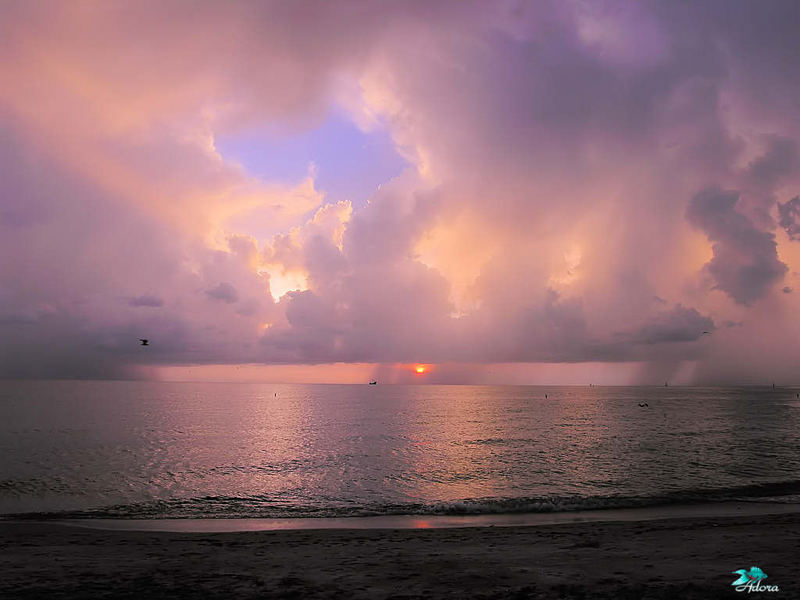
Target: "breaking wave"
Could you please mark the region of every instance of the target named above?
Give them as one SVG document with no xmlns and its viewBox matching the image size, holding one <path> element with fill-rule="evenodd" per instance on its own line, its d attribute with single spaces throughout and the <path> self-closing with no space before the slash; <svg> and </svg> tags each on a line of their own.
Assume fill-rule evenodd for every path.
<svg viewBox="0 0 800 600">
<path fill-rule="evenodd" d="M 210 496 L 115 505 L 83 510 L 8 514 L 4 518 L 23 519 L 78 519 L 83 518 L 128 519 L 221 518 L 318 518 L 399 515 L 474 515 L 565 512 L 734 501 L 752 501 L 781 503 L 800 502 L 800 480 L 761 483 L 736 487 L 684 490 L 649 496 L 557 496 L 502 498 L 475 498 L 433 503 L 355 504 L 351 502 L 334 502 L 324 506 L 293 504 L 267 496 Z"/>
</svg>

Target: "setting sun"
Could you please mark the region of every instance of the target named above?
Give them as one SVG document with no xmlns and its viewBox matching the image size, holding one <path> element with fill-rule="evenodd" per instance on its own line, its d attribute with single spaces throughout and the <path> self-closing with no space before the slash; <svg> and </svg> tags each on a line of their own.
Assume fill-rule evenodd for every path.
<svg viewBox="0 0 800 600">
<path fill-rule="evenodd" d="M 424 374 L 426 370 L 424 366 L 417 366 L 415 370 L 417 374 Z"/>
</svg>

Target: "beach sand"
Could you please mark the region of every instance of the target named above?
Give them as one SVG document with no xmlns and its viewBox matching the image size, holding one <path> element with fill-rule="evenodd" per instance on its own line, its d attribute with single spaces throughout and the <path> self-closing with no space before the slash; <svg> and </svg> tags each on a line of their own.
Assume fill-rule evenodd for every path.
<svg viewBox="0 0 800 600">
<path fill-rule="evenodd" d="M 0 522 L 0 597 L 14 599 L 112 598 L 153 600 L 162 598 L 253 599 L 522 599 L 526 598 L 707 599 L 743 597 L 731 587 L 735 570 L 757 565 L 769 575 L 765 583 L 779 586 L 779 593 L 762 592 L 748 597 L 800 598 L 800 513 L 762 516 L 686 518 L 632 522 L 591 522 L 523 527 L 393 530 L 312 530 L 223 533 L 188 533 L 89 529 L 53 523 Z"/>
</svg>

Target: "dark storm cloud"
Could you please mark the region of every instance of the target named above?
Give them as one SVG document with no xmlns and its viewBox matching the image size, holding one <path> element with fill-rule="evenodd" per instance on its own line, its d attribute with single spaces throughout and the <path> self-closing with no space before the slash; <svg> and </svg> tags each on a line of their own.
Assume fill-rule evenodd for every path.
<svg viewBox="0 0 800 600">
<path fill-rule="evenodd" d="M 716 287 L 725 292 L 740 304 L 749 305 L 766 294 L 773 285 L 780 281 L 788 270 L 787 266 L 778 258 L 774 234 L 757 229 L 751 221 L 735 209 L 739 196 L 737 192 L 711 188 L 698 193 L 689 204 L 686 215 L 690 223 L 704 231 L 712 243 L 713 259 L 704 267 L 714 281 Z"/>
<path fill-rule="evenodd" d="M 779 216 L 779 225 L 784 229 L 791 240 L 800 240 L 800 196 L 797 196 L 784 203 L 778 203 L 777 205 Z"/>
<path fill-rule="evenodd" d="M 131 298 L 128 301 L 129 306 L 136 307 L 161 307 L 164 303 L 162 299 L 156 296 L 150 295 L 144 295 Z"/>
<path fill-rule="evenodd" d="M 235 288 L 229 282 L 221 282 L 216 286 L 205 291 L 205 293 L 210 299 L 221 301 L 228 303 L 234 303 L 238 301 L 239 297 Z"/>
<path fill-rule="evenodd" d="M 710 333 L 714 331 L 715 327 L 713 320 L 709 317 L 701 315 L 695 308 L 688 308 L 678 304 L 670 311 L 659 313 L 642 326 L 633 337 L 634 342 L 644 344 L 654 344 L 678 342 L 691 342 L 699 339 L 705 333 Z"/>
<path fill-rule="evenodd" d="M 761 188 L 771 190 L 783 179 L 797 170 L 800 163 L 797 144 L 794 140 L 775 136 L 770 139 L 766 152 L 761 156 L 753 160 L 747 167 L 747 174 L 749 179 Z"/>
</svg>

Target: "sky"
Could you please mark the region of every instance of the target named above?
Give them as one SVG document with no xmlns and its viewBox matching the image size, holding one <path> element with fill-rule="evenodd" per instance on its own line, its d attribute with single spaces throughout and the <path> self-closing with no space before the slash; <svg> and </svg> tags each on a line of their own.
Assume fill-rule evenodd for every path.
<svg viewBox="0 0 800 600">
<path fill-rule="evenodd" d="M 792 0 L 671 2 L 556 1 L 206 2 L 36 2 L 6 0 L 0 8 L 0 378 L 125 378 L 356 382 L 650 384 L 797 384 L 800 361 L 800 92 L 800 4 Z"/>
</svg>

